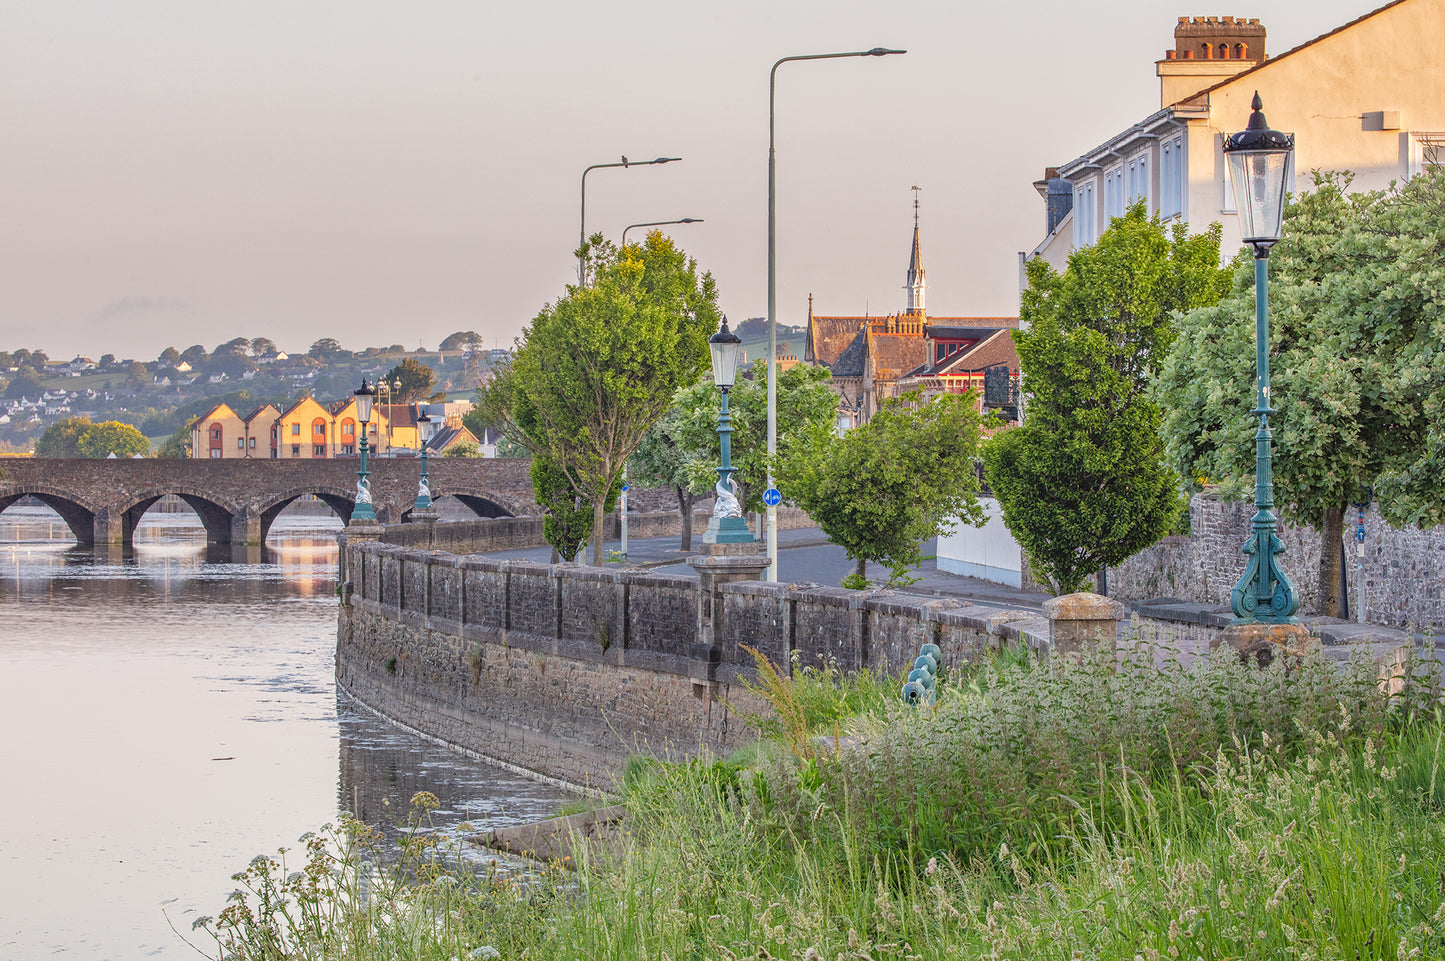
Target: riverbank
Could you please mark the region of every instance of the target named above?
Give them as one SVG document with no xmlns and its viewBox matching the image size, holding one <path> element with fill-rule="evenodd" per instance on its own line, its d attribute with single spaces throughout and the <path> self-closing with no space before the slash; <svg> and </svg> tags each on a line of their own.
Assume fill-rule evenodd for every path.
<svg viewBox="0 0 1445 961">
<path fill-rule="evenodd" d="M 895 677 L 805 670 L 790 678 L 763 674 L 763 688 L 778 723 L 763 728 L 769 737 L 745 754 L 679 762 L 633 761 L 618 782 L 626 810 L 616 846 L 574 848 L 575 871 L 556 868 L 523 883 L 489 877 L 429 882 L 411 893 L 405 911 L 341 910 L 351 958 L 369 961 L 406 942 L 415 958 L 833 958 L 1308 957 L 1319 959 L 1429 957 L 1442 945 L 1440 873 L 1445 867 L 1443 728 L 1430 707 L 1438 692 L 1411 687 L 1386 700 L 1367 662 L 1346 673 L 1317 653 L 1259 670 L 1219 655 L 1187 672 L 1150 649 L 1115 660 L 1036 661 L 1017 649 L 941 678 L 935 706 L 914 710 L 899 705 Z M 843 750 L 819 751 L 819 738 L 841 736 Z M 235 926 L 218 931 L 223 938 L 247 934 Z"/>
</svg>

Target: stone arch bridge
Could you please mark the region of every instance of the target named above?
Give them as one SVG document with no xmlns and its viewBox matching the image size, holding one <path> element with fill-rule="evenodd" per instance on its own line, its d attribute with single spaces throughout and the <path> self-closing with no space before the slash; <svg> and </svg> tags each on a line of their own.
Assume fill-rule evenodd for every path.
<svg viewBox="0 0 1445 961">
<path fill-rule="evenodd" d="M 261 544 L 278 514 L 297 497 L 313 493 L 346 522 L 354 506 L 358 464 L 356 459 L 275 460 L 263 459 L 53 459 L 16 457 L 0 459 L 0 512 L 27 494 L 56 510 L 82 544 L 130 544 L 138 521 L 157 500 L 170 493 L 178 496 L 200 515 L 210 544 Z M 482 517 L 516 516 L 535 509 L 527 459 L 437 458 L 428 460 L 433 498 L 452 495 Z M 400 523 L 416 501 L 421 465 L 419 459 L 370 459 L 368 463 L 374 508 L 381 523 Z"/>
</svg>

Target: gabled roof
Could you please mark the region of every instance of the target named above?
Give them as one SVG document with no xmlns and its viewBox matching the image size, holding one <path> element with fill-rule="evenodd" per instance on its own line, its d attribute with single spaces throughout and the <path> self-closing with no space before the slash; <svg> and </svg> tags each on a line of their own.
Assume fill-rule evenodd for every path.
<svg viewBox="0 0 1445 961">
<path fill-rule="evenodd" d="M 869 366 L 874 380 L 896 379 L 926 361 L 928 348 L 926 339 L 916 334 L 908 334 L 877 332 L 869 330 L 867 351 Z"/>
<path fill-rule="evenodd" d="M 843 377 L 862 377 L 867 361 L 867 340 L 865 331 L 859 330 L 846 348 L 829 367 L 831 373 L 834 378 Z"/>
<path fill-rule="evenodd" d="M 1334 29 L 1296 46 L 1283 53 L 1260 62 L 1255 66 L 1223 79 L 1191 96 L 1178 102 L 1182 104 L 1199 96 L 1221 88 L 1249 76 L 1309 47 L 1328 39 L 1409 0 L 1391 0 L 1393 1 L 1358 17 Z"/>
<path fill-rule="evenodd" d="M 806 361 L 831 367 L 870 318 L 863 316 L 830 316 L 810 315 L 804 355 Z"/>
<path fill-rule="evenodd" d="M 457 444 L 464 443 L 478 444 L 478 438 L 465 426 L 459 424 L 445 426 L 437 430 L 424 446 L 430 452 L 442 452 Z"/>
<path fill-rule="evenodd" d="M 1011 371 L 1018 369 L 1019 364 L 1010 329 L 997 329 L 987 332 L 985 337 L 978 342 L 949 356 L 937 363 L 925 363 L 910 371 L 907 376 L 959 376 L 978 373 L 997 365 L 1007 365 Z"/>
<path fill-rule="evenodd" d="M 381 411 L 393 427 L 412 428 L 417 427 L 417 411 L 415 405 L 407 404 L 378 404 L 377 409 Z"/>
<path fill-rule="evenodd" d="M 199 424 L 204 421 L 227 416 L 234 418 L 238 416 L 227 404 L 222 403 L 215 406 L 198 418 L 195 423 Z"/>
<path fill-rule="evenodd" d="M 249 425 L 252 421 L 268 409 L 272 411 L 279 417 L 280 412 L 272 403 L 263 403 L 242 418 L 243 421 Z"/>
</svg>

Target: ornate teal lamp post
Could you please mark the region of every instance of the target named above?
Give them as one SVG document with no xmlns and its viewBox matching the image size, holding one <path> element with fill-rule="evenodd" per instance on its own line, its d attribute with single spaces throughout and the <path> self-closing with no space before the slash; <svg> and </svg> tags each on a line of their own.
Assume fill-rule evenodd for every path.
<svg viewBox="0 0 1445 961">
<path fill-rule="evenodd" d="M 1252 413 L 1258 417 L 1256 476 L 1256 513 L 1253 518 L 1253 531 L 1242 550 L 1249 556 L 1246 571 L 1230 596 L 1237 625 L 1295 625 L 1298 602 L 1295 589 L 1276 561 L 1284 546 L 1276 534 L 1272 481 L 1272 434 L 1269 424 L 1271 394 L 1269 376 L 1268 259 L 1270 248 L 1280 239 L 1293 137 L 1270 129 L 1262 112 L 1262 101 L 1256 92 L 1247 129 L 1230 137 L 1223 149 L 1230 169 L 1243 241 L 1254 248 L 1256 271 L 1257 404 Z"/>
<path fill-rule="evenodd" d="M 729 331 L 725 316 L 720 331 L 709 339 L 715 385 L 721 390 L 721 406 L 718 429 L 721 452 L 721 465 L 718 469 L 719 480 L 716 486 L 717 499 L 710 522 L 703 539 L 704 544 L 749 544 L 755 541 L 747 527 L 737 495 L 737 483 L 731 478 L 734 470 L 730 462 L 731 417 L 729 411 L 729 392 L 735 381 L 735 375 L 741 349 L 741 339 Z"/>
<path fill-rule="evenodd" d="M 429 485 L 428 464 L 428 442 L 427 429 L 432 422 L 431 418 L 423 412 L 417 419 L 421 461 L 421 474 L 416 501 L 412 513 L 430 514 L 433 510 L 433 502 Z"/>
<path fill-rule="evenodd" d="M 360 460 L 355 504 L 351 517 L 351 523 L 375 524 L 376 519 L 368 477 L 367 463 L 368 443 L 368 427 L 376 392 L 364 379 L 360 388 L 354 393 L 361 430 L 359 453 Z"/>
</svg>

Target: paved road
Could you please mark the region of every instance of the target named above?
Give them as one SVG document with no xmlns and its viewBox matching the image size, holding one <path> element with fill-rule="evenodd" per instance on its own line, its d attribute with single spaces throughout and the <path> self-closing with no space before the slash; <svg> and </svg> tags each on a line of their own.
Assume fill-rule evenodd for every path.
<svg viewBox="0 0 1445 961">
<path fill-rule="evenodd" d="M 854 563 L 816 527 L 779 532 L 779 580 L 786 582 L 811 582 L 827 586 L 837 586 L 845 576 L 854 570 Z M 934 560 L 935 542 L 931 541 L 924 547 L 925 561 L 912 573 L 920 580 L 899 590 L 910 593 L 957 597 L 992 606 L 1037 609 L 1049 595 L 1024 592 L 1002 585 L 938 571 Z M 644 567 L 673 575 L 695 576 L 694 569 L 685 563 L 686 554 L 679 550 L 679 538 L 629 539 L 628 559 L 613 561 L 621 567 Z M 516 558 L 545 563 L 550 559 L 551 549 L 545 547 L 497 552 L 491 556 Z M 867 568 L 868 579 L 881 583 L 889 576 L 886 568 L 870 563 Z M 605 551 L 616 551 L 621 544 L 610 540 L 604 546 Z M 695 537 L 695 544 L 700 543 L 701 531 Z"/>
</svg>

